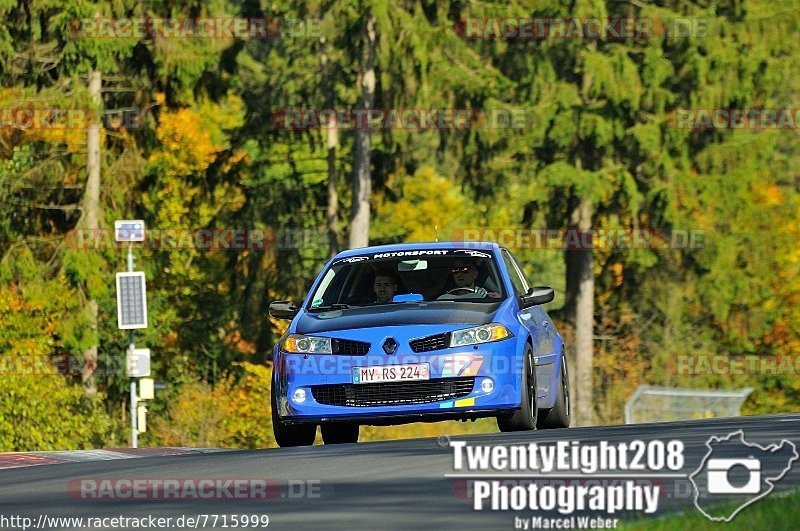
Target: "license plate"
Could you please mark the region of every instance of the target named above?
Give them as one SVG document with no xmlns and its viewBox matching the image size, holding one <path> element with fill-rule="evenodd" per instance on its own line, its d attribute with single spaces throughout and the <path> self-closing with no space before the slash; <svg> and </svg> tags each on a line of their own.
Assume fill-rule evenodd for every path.
<svg viewBox="0 0 800 531">
<path fill-rule="evenodd" d="M 381 366 L 361 367 L 353 367 L 352 374 L 354 384 L 374 383 L 401 381 L 430 380 L 429 363 L 420 363 L 418 364 L 412 364 Z"/>
</svg>

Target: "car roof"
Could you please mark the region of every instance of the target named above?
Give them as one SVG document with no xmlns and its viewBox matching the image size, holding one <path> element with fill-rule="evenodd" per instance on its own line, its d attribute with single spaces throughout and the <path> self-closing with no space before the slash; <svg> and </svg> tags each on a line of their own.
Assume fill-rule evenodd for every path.
<svg viewBox="0 0 800 531">
<path fill-rule="evenodd" d="M 406 243 L 364 247 L 342 251 L 335 256 L 333 260 L 367 254 L 386 252 L 393 252 L 409 250 L 457 249 L 463 249 L 491 251 L 498 245 L 492 242 L 483 242 L 445 241 L 443 242 L 432 242 Z"/>
</svg>

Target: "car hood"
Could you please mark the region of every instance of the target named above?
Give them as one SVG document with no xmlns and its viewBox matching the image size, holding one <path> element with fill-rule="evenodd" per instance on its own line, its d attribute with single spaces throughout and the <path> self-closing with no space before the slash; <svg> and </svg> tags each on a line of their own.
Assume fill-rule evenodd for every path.
<svg viewBox="0 0 800 531">
<path fill-rule="evenodd" d="M 299 315 L 294 332 L 301 334 L 310 334 L 340 330 L 406 325 L 450 324 L 479 325 L 491 323 L 503 302 L 481 303 L 449 302 L 440 301 L 429 303 L 403 303 L 310 313 L 305 310 Z"/>
</svg>

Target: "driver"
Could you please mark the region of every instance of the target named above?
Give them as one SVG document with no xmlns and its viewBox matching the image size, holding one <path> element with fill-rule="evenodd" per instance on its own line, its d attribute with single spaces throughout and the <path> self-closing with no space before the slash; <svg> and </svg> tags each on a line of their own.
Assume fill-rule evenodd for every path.
<svg viewBox="0 0 800 531">
<path fill-rule="evenodd" d="M 451 271 L 456 288 L 439 297 L 440 299 L 446 296 L 447 298 L 476 297 L 485 297 L 500 298 L 499 293 L 492 291 L 488 291 L 483 287 L 479 286 L 475 286 L 475 281 L 478 275 L 478 269 L 472 262 L 461 259 L 456 259 L 452 267 Z M 465 292 L 460 293 L 456 290 L 463 288 Z M 467 293 L 466 290 L 471 290 Z"/>
</svg>

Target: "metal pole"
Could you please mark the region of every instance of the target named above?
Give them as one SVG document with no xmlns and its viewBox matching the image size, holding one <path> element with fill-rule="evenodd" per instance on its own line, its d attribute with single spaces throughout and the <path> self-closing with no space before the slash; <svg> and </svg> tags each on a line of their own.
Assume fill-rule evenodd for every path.
<svg viewBox="0 0 800 531">
<path fill-rule="evenodd" d="M 138 413 L 137 409 L 138 403 L 138 399 L 136 389 L 136 379 L 131 376 L 130 385 L 130 405 L 131 427 L 131 448 L 138 448 Z M 134 261 L 132 249 L 132 242 L 129 242 L 127 260 L 127 266 L 128 272 L 134 272 Z M 133 328 L 130 332 L 130 341 L 129 348 L 131 353 L 135 347 Z"/>
<path fill-rule="evenodd" d="M 136 378 L 131 378 L 130 396 L 131 432 L 131 448 L 138 448 L 138 416 L 137 405 L 136 382 Z"/>
</svg>

